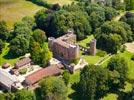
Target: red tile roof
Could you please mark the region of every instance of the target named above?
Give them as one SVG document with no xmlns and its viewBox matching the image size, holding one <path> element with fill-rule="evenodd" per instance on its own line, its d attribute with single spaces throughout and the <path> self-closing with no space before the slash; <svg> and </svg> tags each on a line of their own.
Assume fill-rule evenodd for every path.
<svg viewBox="0 0 134 100">
<path fill-rule="evenodd" d="M 15 63 L 15 68 L 17 68 L 17 69 L 23 66 L 25 66 L 25 65 L 30 63 L 31 61 L 32 60 L 28 57 L 27 57 L 25 58 L 24 58 Z"/>
<path fill-rule="evenodd" d="M 41 79 L 45 77 L 57 75 L 61 73 L 61 69 L 58 67 L 61 66 L 61 64 L 56 64 L 58 65 L 52 65 L 45 68 L 39 70 L 33 73 L 26 77 L 25 82 L 26 84 L 31 85 L 35 84 L 36 83 L 41 80 Z M 62 65 L 62 66 L 63 66 L 64 65 Z"/>
</svg>

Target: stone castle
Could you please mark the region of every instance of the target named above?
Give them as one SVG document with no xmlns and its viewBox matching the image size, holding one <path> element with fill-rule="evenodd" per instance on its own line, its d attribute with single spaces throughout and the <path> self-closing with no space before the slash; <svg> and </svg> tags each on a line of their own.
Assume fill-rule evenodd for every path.
<svg viewBox="0 0 134 100">
<path fill-rule="evenodd" d="M 75 34 L 74 35 L 73 31 L 68 31 L 67 34 L 64 35 L 56 39 L 53 37 L 49 37 L 48 40 L 48 45 L 50 49 L 53 53 L 53 54 L 55 57 L 59 57 L 65 60 L 71 61 L 72 60 L 80 58 L 80 46 L 77 44 L 76 43 L 77 39 L 75 38 L 77 38 Z M 94 55 L 96 55 L 96 39 L 93 39 L 90 43 L 90 48 L 88 50 L 89 54 Z"/>
<path fill-rule="evenodd" d="M 56 39 L 53 37 L 48 38 L 48 44 L 51 51 L 53 52 L 54 56 L 57 56 L 66 60 L 70 60 L 69 61 L 71 60 L 78 59 L 80 55 L 79 54 L 80 50 L 78 45 L 76 45 L 76 35 L 72 32 L 74 31 L 68 31 L 68 33 Z"/>
</svg>

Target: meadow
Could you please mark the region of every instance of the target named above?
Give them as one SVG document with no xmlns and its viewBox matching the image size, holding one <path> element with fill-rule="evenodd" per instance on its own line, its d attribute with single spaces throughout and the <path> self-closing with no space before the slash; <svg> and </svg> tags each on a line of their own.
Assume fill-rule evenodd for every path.
<svg viewBox="0 0 134 100">
<path fill-rule="evenodd" d="M 38 6 L 35 4 L 34 4 L 31 2 L 24 0 L 0 0 L 0 21 L 2 20 L 6 21 L 9 28 L 10 29 L 12 29 L 15 22 L 19 21 L 25 16 L 32 16 L 39 10 L 43 8 L 43 7 Z"/>
<path fill-rule="evenodd" d="M 6 21 L 9 29 L 12 29 L 15 22 L 20 21 L 23 17 L 28 16 L 34 16 L 37 11 L 41 9 L 45 9 L 44 7 L 40 6 L 37 5 L 29 1 L 25 0 L 0 0 L 0 21 L 2 20 Z M 65 4 L 69 4 L 73 1 L 75 0 L 45 0 L 49 3 L 52 4 L 59 3 L 61 6 Z"/>
</svg>

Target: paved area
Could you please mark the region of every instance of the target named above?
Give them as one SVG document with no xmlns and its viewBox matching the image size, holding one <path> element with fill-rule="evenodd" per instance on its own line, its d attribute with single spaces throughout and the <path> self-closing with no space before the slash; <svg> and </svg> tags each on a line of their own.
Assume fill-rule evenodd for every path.
<svg viewBox="0 0 134 100">
<path fill-rule="evenodd" d="M 130 43 L 127 43 L 125 44 L 126 48 L 126 50 L 132 53 L 134 53 L 134 42 Z"/>
</svg>

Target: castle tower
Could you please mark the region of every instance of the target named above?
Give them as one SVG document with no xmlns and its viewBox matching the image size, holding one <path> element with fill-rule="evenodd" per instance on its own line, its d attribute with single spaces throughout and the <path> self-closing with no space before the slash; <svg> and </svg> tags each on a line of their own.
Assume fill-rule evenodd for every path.
<svg viewBox="0 0 134 100">
<path fill-rule="evenodd" d="M 69 50 L 69 58 L 70 60 L 74 59 L 78 59 L 80 57 L 79 53 L 80 55 L 80 50 L 78 45 L 70 45 Z"/>
<path fill-rule="evenodd" d="M 90 54 L 95 56 L 96 54 L 96 39 L 93 39 L 90 43 L 90 49 L 89 50 Z"/>
<path fill-rule="evenodd" d="M 53 51 L 54 48 L 53 47 L 54 42 L 55 38 L 53 37 L 49 37 L 48 40 L 48 46 L 51 51 Z"/>
</svg>

